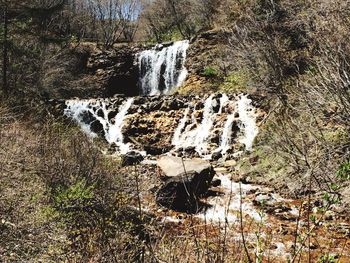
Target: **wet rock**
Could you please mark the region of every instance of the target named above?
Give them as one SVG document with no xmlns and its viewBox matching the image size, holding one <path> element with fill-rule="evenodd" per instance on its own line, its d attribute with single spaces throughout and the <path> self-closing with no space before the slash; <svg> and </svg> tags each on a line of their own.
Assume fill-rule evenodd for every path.
<svg viewBox="0 0 350 263">
<path fill-rule="evenodd" d="M 210 163 L 201 159 L 184 160 L 178 157 L 168 156 L 164 156 L 158 160 L 158 165 L 168 178 L 162 187 L 158 190 L 156 200 L 158 204 L 168 208 L 181 211 L 192 212 L 198 211 L 198 196 L 205 194 L 208 190 L 210 186 L 215 173 L 213 168 Z"/>
<path fill-rule="evenodd" d="M 204 103 L 202 101 L 198 102 L 195 106 L 195 110 L 199 110 L 204 108 Z"/>
<path fill-rule="evenodd" d="M 219 99 L 215 99 L 212 104 L 213 110 L 215 113 L 219 113 L 218 112 L 220 108 L 220 100 Z"/>
<path fill-rule="evenodd" d="M 146 105 L 149 107 L 147 107 L 149 111 L 155 111 L 159 110 L 162 106 L 162 102 L 161 100 L 157 100 L 159 101 L 152 102 Z"/>
<path fill-rule="evenodd" d="M 147 153 L 147 154 L 155 156 L 155 155 L 159 155 L 169 152 L 171 150 L 172 146 L 167 146 L 159 147 L 147 145 L 143 147 L 145 148 L 144 149 Z"/>
<path fill-rule="evenodd" d="M 90 130 L 93 132 L 102 136 L 104 136 L 105 131 L 104 133 L 103 125 L 97 120 L 96 120 L 90 123 Z"/>
<path fill-rule="evenodd" d="M 121 155 L 121 166 L 128 166 L 141 163 L 144 159 L 144 158 L 140 153 L 133 151 L 131 152 L 126 153 L 128 154 Z"/>
<path fill-rule="evenodd" d="M 108 120 L 113 120 L 111 119 L 115 118 L 115 116 L 119 113 L 116 111 L 112 111 L 108 113 Z"/>
<path fill-rule="evenodd" d="M 216 187 L 220 186 L 222 182 L 221 181 L 220 179 L 216 179 L 212 181 L 211 185 L 212 187 Z"/>
<path fill-rule="evenodd" d="M 183 212 L 194 213 L 198 211 L 199 207 L 199 203 L 197 195 L 195 194 L 196 190 L 195 183 L 193 185 L 194 177 L 198 177 L 198 173 L 193 173 L 186 176 L 180 176 L 171 178 L 158 190 L 156 198 L 156 202 L 160 205 L 174 210 Z"/>
<path fill-rule="evenodd" d="M 184 149 L 182 150 L 187 154 L 195 154 L 196 152 L 196 147 L 194 146 L 190 146 L 188 147 L 187 147 Z"/>
<path fill-rule="evenodd" d="M 218 159 L 222 158 L 222 156 L 221 152 L 215 152 L 211 155 L 211 159 L 214 160 L 220 160 Z"/>
</svg>

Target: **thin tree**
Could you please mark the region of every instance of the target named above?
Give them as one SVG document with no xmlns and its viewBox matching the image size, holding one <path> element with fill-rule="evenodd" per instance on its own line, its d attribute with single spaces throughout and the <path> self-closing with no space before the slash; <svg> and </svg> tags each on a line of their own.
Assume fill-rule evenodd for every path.
<svg viewBox="0 0 350 263">
<path fill-rule="evenodd" d="M 8 84 L 7 78 L 8 58 L 8 43 L 7 45 L 8 39 L 8 11 L 7 2 L 4 3 L 3 18 L 3 63 L 3 91 L 5 96 L 9 95 L 8 94 Z"/>
</svg>

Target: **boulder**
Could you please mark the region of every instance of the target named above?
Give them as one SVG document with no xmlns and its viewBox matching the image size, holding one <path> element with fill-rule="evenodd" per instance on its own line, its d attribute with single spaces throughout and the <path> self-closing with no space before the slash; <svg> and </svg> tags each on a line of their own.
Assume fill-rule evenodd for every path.
<svg viewBox="0 0 350 263">
<path fill-rule="evenodd" d="M 192 184 L 193 179 L 196 175 L 196 172 L 187 176 L 179 177 L 173 177 L 167 180 L 164 184 L 158 191 L 156 197 L 156 201 L 159 205 L 178 211 L 192 213 L 196 213 L 199 209 L 199 204 L 198 199 L 194 192 L 195 192 L 194 188 L 195 188 Z"/>
<path fill-rule="evenodd" d="M 222 153 L 220 152 L 216 152 L 212 153 L 211 159 L 214 160 L 218 160 L 223 157 Z"/>
<path fill-rule="evenodd" d="M 190 173 L 195 172 L 204 176 L 209 174 L 210 175 L 214 175 L 214 171 L 212 165 L 207 161 L 199 158 L 189 159 L 183 159 L 178 157 L 170 156 L 164 156 L 159 158 L 157 163 L 158 165 L 167 177 L 173 177 L 180 176 L 186 173 Z"/>
<path fill-rule="evenodd" d="M 199 210 L 199 204 L 198 197 L 206 193 L 211 185 L 215 172 L 209 162 L 200 159 L 184 160 L 178 157 L 168 156 L 164 156 L 158 160 L 158 165 L 168 178 L 160 189 L 158 190 L 156 200 L 158 204 L 174 210 L 193 213 Z"/>
<path fill-rule="evenodd" d="M 144 158 L 140 153 L 133 151 L 132 151 L 120 156 L 121 157 L 121 166 L 128 166 L 141 163 L 144 159 Z"/>
</svg>

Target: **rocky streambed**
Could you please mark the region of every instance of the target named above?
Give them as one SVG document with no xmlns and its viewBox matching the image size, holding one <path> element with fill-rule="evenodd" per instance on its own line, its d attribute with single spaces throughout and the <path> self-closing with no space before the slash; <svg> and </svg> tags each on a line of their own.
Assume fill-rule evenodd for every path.
<svg viewBox="0 0 350 263">
<path fill-rule="evenodd" d="M 133 180 L 134 175 L 140 180 L 139 191 L 142 209 L 167 227 L 169 231 L 180 235 L 184 230 L 186 225 L 190 225 L 200 234 L 210 229 L 211 236 L 226 234 L 227 242 L 242 242 L 242 233 L 250 249 L 256 253 L 263 253 L 259 246 L 264 246 L 264 253 L 269 253 L 279 262 L 290 261 L 298 250 L 306 250 L 306 233 L 312 231 L 311 246 L 312 257 L 316 260 L 327 251 L 344 262 L 350 259 L 350 227 L 348 217 L 337 210 L 337 206 L 326 207 L 318 195 L 296 200 L 283 198 L 272 188 L 247 182 L 241 175 L 236 163 L 242 156 L 251 150 L 261 122 L 265 118 L 265 113 L 261 106 L 261 99 L 242 94 L 236 95 L 217 94 L 202 97 L 196 96 L 160 96 L 127 98 L 122 96 L 104 99 L 56 101 L 52 102 L 56 111 L 77 123 L 91 137 L 103 137 L 109 146 L 105 153 L 112 158 L 122 159 L 123 172 Z"/>
<path fill-rule="evenodd" d="M 233 250 L 242 244 L 242 234 L 249 251 L 253 254 L 260 253 L 260 257 L 275 262 L 289 262 L 294 259 L 303 262 L 307 261 L 308 242 L 307 233 L 311 232 L 310 243 L 311 262 L 316 262 L 326 254 L 342 262 L 348 262 L 350 258 L 350 225 L 347 216 L 337 212 L 336 206 L 325 209 L 318 196 L 312 196 L 310 201 L 306 198 L 297 200 L 285 198 L 280 195 L 270 187 L 242 182 L 232 160 L 214 165 L 202 159 L 187 159 L 171 156 L 162 156 L 154 163 L 146 162 L 135 167 L 131 166 L 121 168 L 131 174 L 129 178 L 138 177 L 141 183 L 140 188 L 141 205 L 143 213 L 150 215 L 162 225 L 170 235 L 178 236 L 195 235 L 198 240 L 225 240 L 227 247 Z M 303 256 L 294 257 L 300 251 Z"/>
</svg>

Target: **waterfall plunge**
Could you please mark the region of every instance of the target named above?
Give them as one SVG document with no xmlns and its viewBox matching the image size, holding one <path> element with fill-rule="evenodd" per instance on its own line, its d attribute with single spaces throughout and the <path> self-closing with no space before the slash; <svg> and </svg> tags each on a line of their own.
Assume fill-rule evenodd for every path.
<svg viewBox="0 0 350 263">
<path fill-rule="evenodd" d="M 107 108 L 107 104 L 103 101 L 89 100 L 70 100 L 65 103 L 67 107 L 64 112 L 65 115 L 71 118 L 79 124 L 83 131 L 93 138 L 97 136 L 95 132 L 91 130 L 91 122 L 97 121 L 101 124 L 103 129 L 106 141 L 110 144 L 114 144 L 119 147 L 119 152 L 123 154 L 127 153 L 129 151 L 130 145 L 123 142 L 123 137 L 122 130 L 125 118 L 129 109 L 133 103 L 134 98 L 130 98 L 121 105 L 120 106 L 117 115 L 113 119 L 109 120 L 108 116 L 110 112 Z"/>
<path fill-rule="evenodd" d="M 140 53 L 138 59 L 140 78 L 139 82 L 141 89 L 143 95 L 150 95 L 171 94 L 175 88 L 179 87 L 187 77 L 187 71 L 185 67 L 186 52 L 189 46 L 189 41 L 185 40 L 186 41 L 179 41 L 168 47 L 157 50 L 147 50 Z"/>
</svg>

